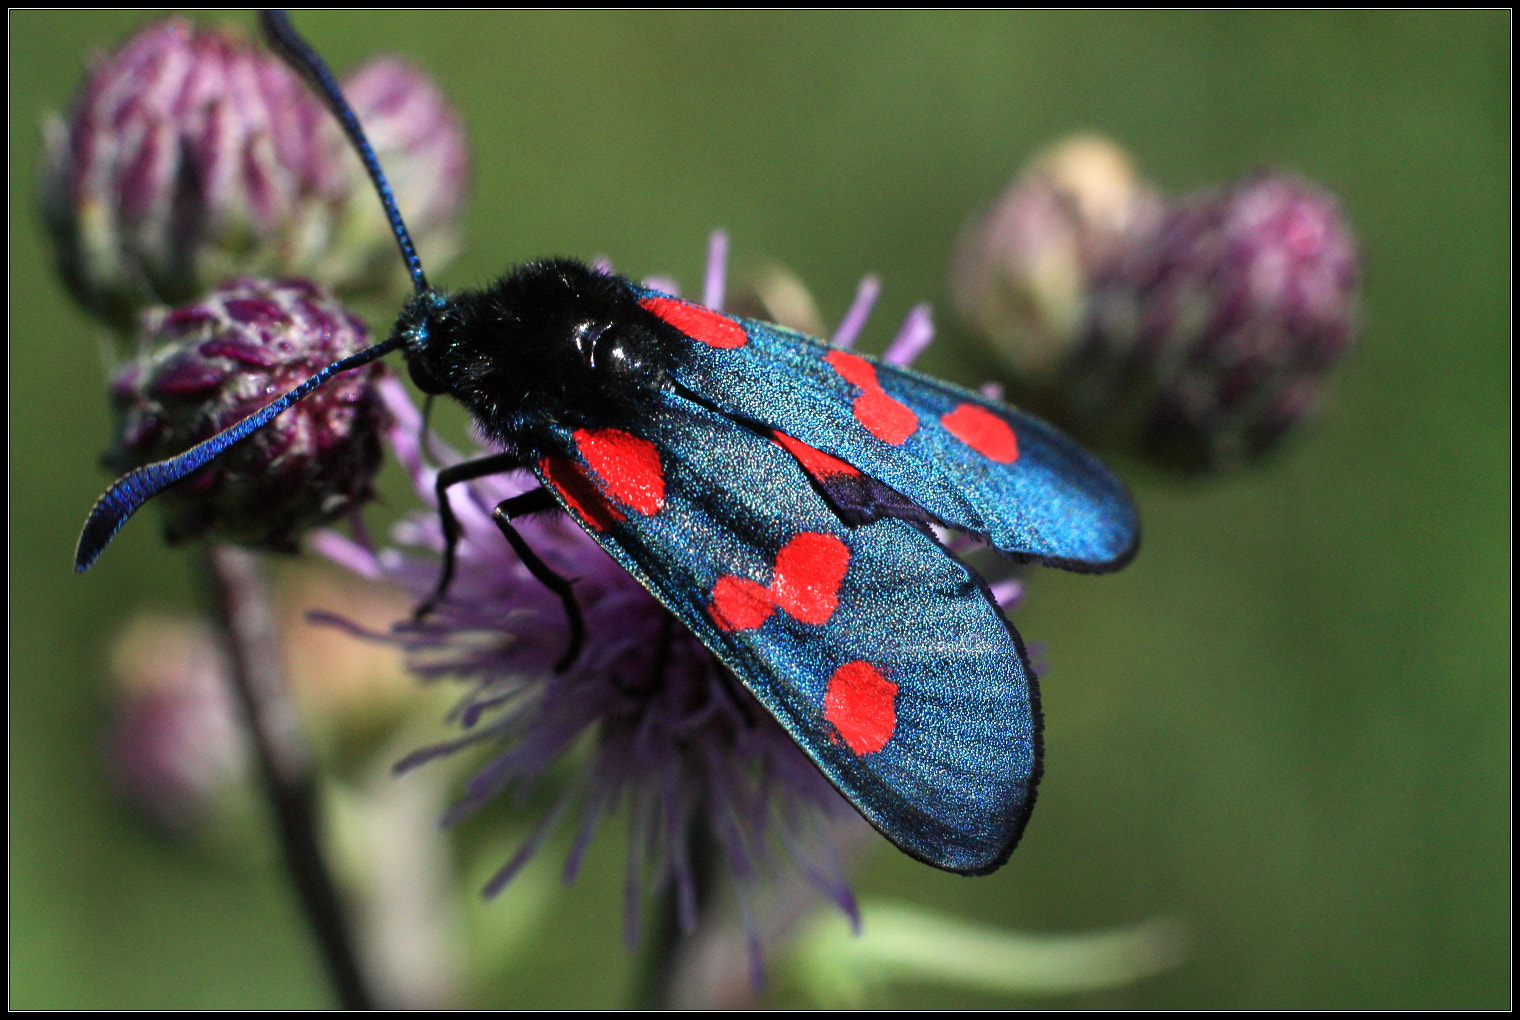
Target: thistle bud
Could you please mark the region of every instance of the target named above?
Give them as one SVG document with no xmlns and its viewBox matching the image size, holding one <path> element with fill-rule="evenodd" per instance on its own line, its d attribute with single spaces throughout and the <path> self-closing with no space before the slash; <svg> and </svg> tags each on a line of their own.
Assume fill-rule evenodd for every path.
<svg viewBox="0 0 1520 1020">
<path fill-rule="evenodd" d="M 416 67 L 393 57 L 371 60 L 343 82 L 343 88 L 383 166 L 422 259 L 435 272 L 458 253 L 468 177 L 468 154 L 461 122 L 435 83 Z M 348 287 L 377 290 L 394 281 L 409 286 L 409 279 L 397 253 L 392 231 L 367 184 L 350 195 L 342 232 L 345 239 L 339 253 L 353 258 L 353 265 L 342 273 Z M 356 178 L 361 172 L 355 157 L 349 156 Z"/>
<path fill-rule="evenodd" d="M 230 281 L 196 304 L 146 313 L 142 324 L 142 354 L 117 375 L 111 391 L 118 422 L 118 442 L 106 461 L 119 472 L 170 457 L 232 425 L 333 362 L 369 345 L 365 325 L 324 291 L 307 281 Z M 388 421 L 375 387 L 383 369 L 372 364 L 337 376 L 205 467 L 164 492 L 157 501 L 166 515 L 166 538 L 170 543 L 209 535 L 258 548 L 290 552 L 303 529 L 333 520 L 372 496 L 371 482 L 382 460 L 380 436 Z"/>
<path fill-rule="evenodd" d="M 230 32 L 196 27 L 181 18 L 152 25 L 95 64 L 81 87 L 68 119 L 52 116 L 44 123 L 43 214 L 56 245 L 59 271 L 76 299 L 94 314 L 125 331 L 143 307 L 192 301 L 222 280 L 238 275 L 309 277 L 346 293 L 374 288 L 383 259 L 387 282 L 396 275 L 396 247 L 367 177 L 332 114 L 278 57 Z M 453 245 L 464 172 L 463 133 L 438 92 L 420 73 L 383 61 L 354 78 L 357 112 L 376 135 L 378 152 L 396 174 L 397 188 L 421 251 L 446 255 Z"/>
<path fill-rule="evenodd" d="M 235 827 L 252 804 L 248 800 L 251 773 L 248 749 L 236 720 L 223 653 L 210 629 L 197 621 L 142 617 L 135 619 L 113 645 L 110 668 L 116 687 L 107 746 L 108 773 L 121 794 L 166 830 L 177 835 L 211 835 L 208 829 Z"/>
<path fill-rule="evenodd" d="M 1328 370 L 1350 351 L 1356 323 L 1359 265 L 1355 241 L 1332 195 L 1297 177 L 1271 172 L 1255 175 L 1234 186 L 1183 201 L 1170 210 L 1153 241 L 1131 247 L 1112 261 L 1093 286 L 1081 354 L 1072 362 L 1069 381 L 1077 412 L 1158 463 L 1187 471 L 1215 470 L 1245 464 L 1263 455 L 1317 407 Z"/>
<path fill-rule="evenodd" d="M 184 302 L 204 293 L 212 283 L 233 274 L 294 272 L 327 245 L 333 208 L 348 192 L 350 174 L 339 130 L 302 82 L 274 57 L 226 31 L 200 29 L 181 18 L 154 24 L 96 63 L 82 85 L 68 121 L 52 116 L 44 126 L 43 214 L 56 243 L 59 270 L 74 295 L 88 310 L 121 327 L 146 305 Z"/>
<path fill-rule="evenodd" d="M 1299 178 L 1263 172 L 1233 186 L 1168 203 L 1136 176 L 1125 154 L 1111 143 L 1084 137 L 1065 141 L 1034 161 L 992 209 L 964 230 L 950 284 L 952 303 L 965 327 L 986 340 L 1010 369 L 1009 393 L 1093 443 L 1121 447 L 1172 470 L 1209 471 L 1241 466 L 1265 454 L 1317 407 L 1327 371 L 1348 352 L 1355 329 L 1359 270 L 1354 238 L 1332 196 Z"/>
<path fill-rule="evenodd" d="M 1100 137 L 1082 135 L 1066 139 L 1037 156 L 992 207 L 966 224 L 958 243 L 950 279 L 950 305 L 965 326 L 987 340 L 1026 386 L 1054 383 L 1078 341 L 1093 280 L 1114 251 L 1154 230 L 1162 208 L 1157 194 L 1137 176 L 1128 155 L 1114 143 Z"/>
<path fill-rule="evenodd" d="M 736 281 L 736 286 L 724 306 L 729 313 L 779 324 L 811 336 L 824 337 L 829 333 L 812 293 L 796 274 L 784 266 L 772 264 Z"/>
</svg>

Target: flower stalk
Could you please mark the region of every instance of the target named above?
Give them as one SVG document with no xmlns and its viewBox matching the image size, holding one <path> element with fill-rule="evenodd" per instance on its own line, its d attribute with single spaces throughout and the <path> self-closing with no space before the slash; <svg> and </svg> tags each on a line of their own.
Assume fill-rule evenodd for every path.
<svg viewBox="0 0 1520 1020">
<path fill-rule="evenodd" d="M 212 604 L 227 645 L 232 686 L 243 717 L 265 793 L 271 807 L 285 861 L 328 968 L 343 1009 L 376 1008 L 365 981 L 337 885 L 322 851 L 317 814 L 316 781 L 311 752 L 305 741 L 300 719 L 285 682 L 271 601 L 255 554 L 228 545 L 206 544 L 203 561 Z"/>
</svg>

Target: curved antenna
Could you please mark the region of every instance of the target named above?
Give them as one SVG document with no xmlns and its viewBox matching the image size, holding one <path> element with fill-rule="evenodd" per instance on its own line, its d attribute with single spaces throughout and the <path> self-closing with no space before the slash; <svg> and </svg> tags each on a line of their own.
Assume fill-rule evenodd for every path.
<svg viewBox="0 0 1520 1020">
<path fill-rule="evenodd" d="M 231 447 L 244 440 L 335 375 L 365 365 L 405 345 L 405 336 L 393 335 L 387 340 L 329 365 L 259 411 L 175 457 L 140 467 L 119 478 L 97 501 L 86 522 L 76 548 L 75 571 L 87 571 L 135 511 L 149 499 L 199 469 Z M 271 47 L 314 88 L 345 129 L 374 184 L 418 295 L 431 292 L 417 253 L 376 154 L 351 107 L 323 59 L 298 34 L 283 11 L 261 11 L 260 22 Z"/>
<path fill-rule="evenodd" d="M 121 477 L 98 499 L 85 524 L 76 548 L 75 570 L 79 573 L 88 569 L 134 512 L 150 498 L 199 469 L 232 446 L 249 437 L 290 406 L 322 385 L 332 376 L 372 362 L 403 345 L 404 338 L 398 335 L 329 365 L 265 407 L 177 456 L 138 468 Z"/>
<path fill-rule="evenodd" d="M 376 188 L 416 291 L 421 293 L 429 289 L 418 255 L 378 159 L 353 110 L 323 59 L 295 30 L 285 11 L 264 9 L 260 14 L 260 24 L 270 45 L 286 62 L 312 85 L 347 133 Z"/>
</svg>

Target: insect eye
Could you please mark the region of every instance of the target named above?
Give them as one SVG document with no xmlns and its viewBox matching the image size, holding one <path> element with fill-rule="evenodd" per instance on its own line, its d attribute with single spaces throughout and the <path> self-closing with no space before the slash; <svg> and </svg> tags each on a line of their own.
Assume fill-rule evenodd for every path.
<svg viewBox="0 0 1520 1020">
<path fill-rule="evenodd" d="M 572 341 L 582 357 L 590 366 L 595 367 L 611 353 L 615 353 L 616 349 L 615 337 L 611 338 L 613 350 L 609 352 L 604 338 L 612 329 L 612 323 L 606 320 L 583 320 L 575 325 L 571 331 Z"/>
</svg>

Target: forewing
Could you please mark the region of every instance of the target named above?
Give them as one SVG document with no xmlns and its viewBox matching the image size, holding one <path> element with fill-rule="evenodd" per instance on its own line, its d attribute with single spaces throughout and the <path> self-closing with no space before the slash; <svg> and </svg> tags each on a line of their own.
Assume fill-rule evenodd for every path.
<svg viewBox="0 0 1520 1020">
<path fill-rule="evenodd" d="M 1124 484 L 1077 444 L 1039 419 L 964 389 L 856 353 L 837 349 L 786 328 L 750 320 L 728 319 L 706 309 L 644 292 L 644 305 L 684 330 L 691 348 L 671 374 L 695 398 L 728 415 L 768 427 L 839 460 L 900 495 L 938 521 L 983 537 L 1003 552 L 1088 572 L 1114 569 L 1128 561 L 1138 542 L 1138 517 Z M 718 328 L 719 321 L 737 325 L 740 331 Z"/>
<path fill-rule="evenodd" d="M 633 432 L 582 430 L 562 435 L 562 455 L 547 457 L 535 467 L 541 480 L 599 543 L 697 635 L 725 663 L 872 824 L 906 852 L 936 866 L 965 873 L 984 873 L 1003 863 L 1025 825 L 1039 772 L 1039 719 L 1034 681 L 1021 646 L 977 575 L 940 546 L 924 529 L 894 518 L 848 527 L 818 494 L 794 457 L 769 437 L 675 394 L 664 394 Z"/>
</svg>

